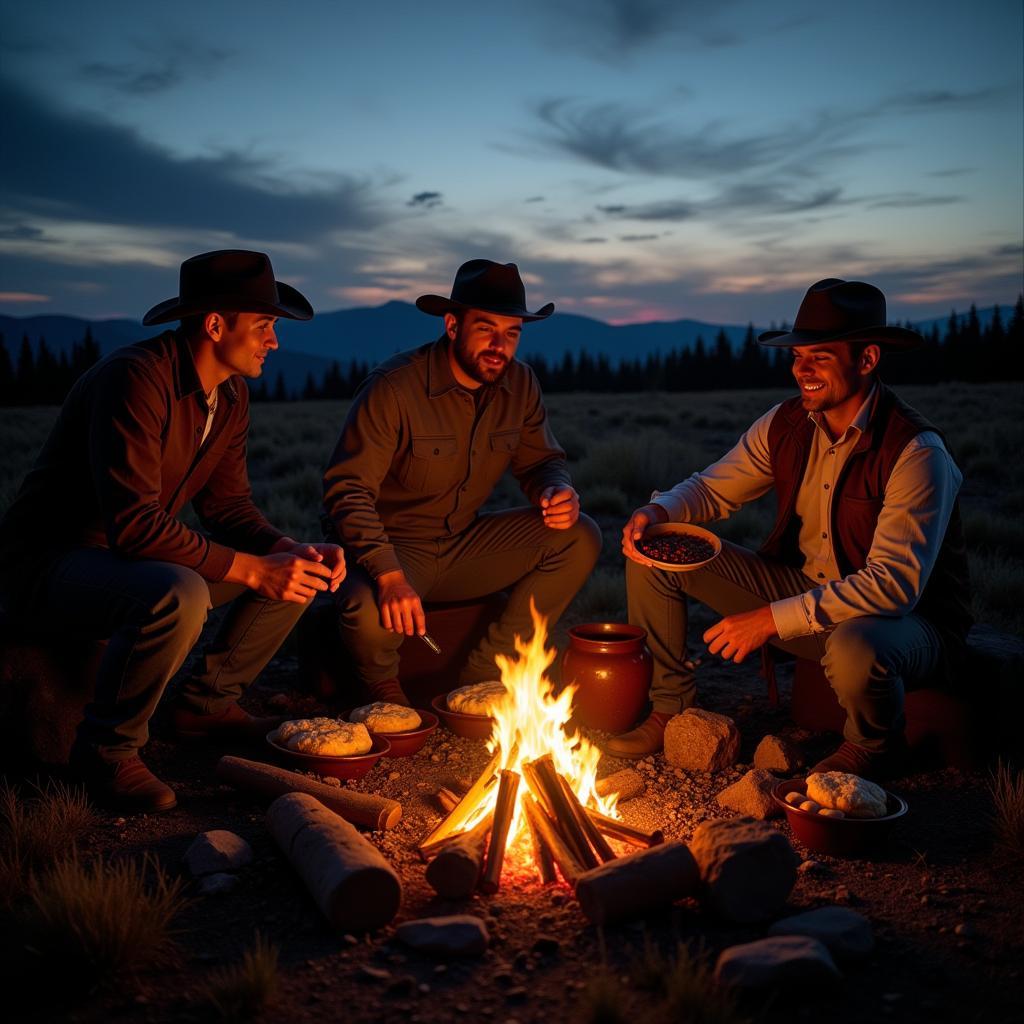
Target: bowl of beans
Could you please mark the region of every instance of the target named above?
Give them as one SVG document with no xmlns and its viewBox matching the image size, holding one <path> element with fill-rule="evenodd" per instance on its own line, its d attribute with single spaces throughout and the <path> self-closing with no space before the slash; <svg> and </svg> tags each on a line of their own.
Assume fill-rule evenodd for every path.
<svg viewBox="0 0 1024 1024">
<path fill-rule="evenodd" d="M 687 523 L 663 523 L 650 526 L 635 544 L 637 550 L 659 568 L 671 571 L 690 571 L 704 566 L 720 553 L 722 545 L 720 539 L 709 530 Z"/>
</svg>

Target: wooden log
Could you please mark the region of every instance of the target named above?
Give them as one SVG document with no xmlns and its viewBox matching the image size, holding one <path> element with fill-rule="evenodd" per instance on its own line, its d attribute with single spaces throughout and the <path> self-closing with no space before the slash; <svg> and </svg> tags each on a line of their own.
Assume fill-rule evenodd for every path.
<svg viewBox="0 0 1024 1024">
<path fill-rule="evenodd" d="M 493 819 L 493 810 L 470 829 L 448 834 L 428 844 L 424 843 L 418 849 L 422 860 L 428 860 L 437 855 L 450 844 L 468 837 L 484 840 L 491 828 Z"/>
<path fill-rule="evenodd" d="M 296 792 L 279 797 L 268 808 L 266 822 L 271 835 L 302 879 L 319 908 L 334 927 L 343 932 L 370 930 L 388 925 L 399 909 L 402 891 L 398 876 L 378 850 L 351 825 L 310 795 Z"/>
<path fill-rule="evenodd" d="M 494 774 L 500 759 L 500 751 L 496 751 L 484 770 L 452 811 L 440 822 L 422 842 L 419 847 L 421 854 L 439 840 L 454 833 L 459 832 L 477 808 L 480 802 L 497 782 Z"/>
<path fill-rule="evenodd" d="M 392 799 L 330 786 L 316 781 L 304 775 L 267 764 L 233 756 L 222 756 L 216 767 L 216 774 L 219 779 L 239 789 L 266 797 L 275 798 L 291 792 L 300 792 L 313 796 L 332 811 L 349 822 L 376 830 L 393 828 L 402 817 L 402 808 L 400 803 Z"/>
<path fill-rule="evenodd" d="M 491 827 L 492 815 L 488 817 L 471 830 L 448 837 L 433 860 L 427 865 L 426 880 L 438 894 L 447 899 L 463 899 L 469 897 L 475 889 L 480 878 L 484 856 L 486 836 Z"/>
<path fill-rule="evenodd" d="M 607 837 L 621 841 L 634 846 L 645 848 L 656 846 L 664 842 L 664 832 L 659 829 L 650 832 L 631 826 L 624 822 L 607 816 L 588 807 L 585 812 L 601 833 Z"/>
<path fill-rule="evenodd" d="M 585 870 L 594 867 L 600 862 L 590 845 L 586 835 L 576 819 L 563 789 L 551 755 L 545 754 L 531 762 L 530 766 L 543 793 L 546 806 L 556 823 L 559 831 Z"/>
<path fill-rule="evenodd" d="M 524 815 L 530 835 L 532 855 L 540 877 L 541 884 L 550 884 L 557 880 L 554 862 L 550 851 L 542 839 L 530 817 L 526 814 L 524 809 Z"/>
<path fill-rule="evenodd" d="M 633 769 L 626 768 L 597 781 L 595 785 L 595 791 L 599 797 L 604 797 L 617 793 L 619 804 L 643 793 L 645 789 L 645 782 L 643 776 Z"/>
<path fill-rule="evenodd" d="M 564 881 L 571 886 L 575 885 L 576 880 L 583 871 L 582 866 L 568 847 L 539 803 L 531 795 L 523 794 L 523 807 L 528 819 L 542 841 L 546 846 Z"/>
<path fill-rule="evenodd" d="M 500 774 L 499 788 L 494 813 L 493 823 L 488 844 L 486 864 L 481 881 L 481 887 L 485 892 L 492 893 L 499 889 L 500 877 L 509 831 L 515 811 L 520 775 L 514 771 L 502 770 Z"/>
<path fill-rule="evenodd" d="M 616 855 L 606 840 L 586 813 L 567 780 L 562 775 L 557 775 L 569 808 L 577 824 L 600 862 L 606 862 L 616 859 Z"/>
<path fill-rule="evenodd" d="M 447 814 L 451 812 L 458 805 L 459 799 L 458 795 L 453 791 L 445 787 L 440 787 L 436 794 L 437 799 L 443 811 Z"/>
<path fill-rule="evenodd" d="M 671 841 L 609 862 L 580 875 L 576 884 L 575 894 L 583 912 L 591 922 L 601 925 L 636 917 L 696 893 L 700 880 L 700 871 L 688 847 L 680 841 Z"/>
</svg>

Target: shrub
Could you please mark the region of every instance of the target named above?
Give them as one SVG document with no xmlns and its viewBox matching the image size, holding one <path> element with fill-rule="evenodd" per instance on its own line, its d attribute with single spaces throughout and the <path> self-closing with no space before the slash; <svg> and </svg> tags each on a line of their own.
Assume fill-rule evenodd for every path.
<svg viewBox="0 0 1024 1024">
<path fill-rule="evenodd" d="M 241 963 L 212 972 L 202 991 L 204 998 L 211 1006 L 219 1018 L 225 1021 L 238 1022 L 251 1020 L 272 1003 L 276 995 L 278 987 L 278 947 L 268 942 L 257 931 L 252 948 L 244 953 Z"/>
<path fill-rule="evenodd" d="M 992 827 L 997 848 L 1018 863 L 1024 860 L 1024 772 L 1014 769 L 1001 759 L 991 777 L 989 786 L 993 802 Z"/>
</svg>

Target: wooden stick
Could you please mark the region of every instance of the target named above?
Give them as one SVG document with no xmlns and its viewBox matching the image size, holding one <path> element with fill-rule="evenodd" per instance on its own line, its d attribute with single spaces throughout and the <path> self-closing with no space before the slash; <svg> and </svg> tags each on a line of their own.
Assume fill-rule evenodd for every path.
<svg viewBox="0 0 1024 1024">
<path fill-rule="evenodd" d="M 589 807 L 584 810 L 600 832 L 607 837 L 619 840 L 631 845 L 645 848 L 655 846 L 664 843 L 664 832 L 658 828 L 651 833 L 629 825 L 622 821 L 607 816 Z"/>
<path fill-rule="evenodd" d="M 436 855 L 450 843 L 469 838 L 484 840 L 491 827 L 493 819 L 493 810 L 471 828 L 463 831 L 448 834 L 428 843 L 421 844 L 418 848 L 421 858 L 425 861 Z"/>
<path fill-rule="evenodd" d="M 555 882 L 557 878 L 553 859 L 549 849 L 542 839 L 533 822 L 529 816 L 525 814 L 524 806 L 524 815 L 529 831 L 533 858 L 539 874 L 541 883 L 546 885 Z M 527 799 L 527 794 L 524 794 L 523 800 Z"/>
<path fill-rule="evenodd" d="M 633 769 L 626 768 L 597 781 L 595 785 L 595 792 L 600 797 L 605 797 L 611 794 L 617 794 L 619 804 L 643 793 L 645 789 L 645 782 L 643 776 Z"/>
<path fill-rule="evenodd" d="M 508 770 L 502 770 L 494 813 L 494 820 L 490 835 L 485 869 L 481 881 L 481 887 L 485 892 L 492 893 L 499 889 L 500 877 L 509 831 L 515 811 L 517 794 L 520 778 L 518 773 Z"/>
<path fill-rule="evenodd" d="M 598 865 L 599 859 L 592 849 L 584 832 L 577 820 L 565 795 L 551 755 L 546 754 L 532 761 L 531 767 L 544 794 L 546 804 L 557 824 L 559 830 L 586 870 Z"/>
<path fill-rule="evenodd" d="M 436 857 L 428 864 L 425 875 L 427 881 L 440 896 L 450 899 L 463 899 L 469 897 L 475 889 L 480 878 L 484 855 L 486 833 L 491 828 L 492 814 L 472 829 L 446 838 Z"/>
<path fill-rule="evenodd" d="M 393 828 L 402 817 L 402 805 L 394 800 L 374 795 L 348 790 L 343 787 L 334 788 L 298 773 L 267 764 L 233 756 L 222 756 L 215 769 L 218 778 L 238 789 L 274 799 L 290 792 L 302 792 L 314 797 L 336 814 L 352 823 L 376 830 Z"/>
<path fill-rule="evenodd" d="M 523 806 L 530 822 L 548 849 L 565 882 L 574 887 L 576 880 L 583 871 L 582 866 L 556 830 L 553 824 L 537 801 L 531 795 L 523 794 Z"/>
<path fill-rule="evenodd" d="M 453 791 L 445 787 L 440 787 L 436 794 L 439 803 L 443 811 L 447 814 L 451 812 L 459 804 L 459 796 Z"/>
<path fill-rule="evenodd" d="M 587 841 L 594 851 L 601 862 L 606 862 L 616 859 L 616 855 L 609 845 L 607 841 L 587 815 L 567 780 L 562 775 L 556 774 L 571 812 L 577 824 L 582 831 Z"/>
<path fill-rule="evenodd" d="M 456 806 L 432 831 L 422 842 L 419 847 L 421 854 L 428 847 L 448 835 L 458 832 L 476 809 L 480 801 L 496 782 L 494 774 L 500 758 L 500 751 L 496 751 L 484 770 Z"/>
</svg>

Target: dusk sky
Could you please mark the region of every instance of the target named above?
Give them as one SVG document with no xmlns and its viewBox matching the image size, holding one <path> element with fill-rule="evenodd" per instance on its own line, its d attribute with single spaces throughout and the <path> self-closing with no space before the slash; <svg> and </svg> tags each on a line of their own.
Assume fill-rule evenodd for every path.
<svg viewBox="0 0 1024 1024">
<path fill-rule="evenodd" d="M 3 145 L 0 161 L 0 313 L 133 317 L 176 292 L 178 263 L 191 254 L 215 248 L 258 248 L 270 253 L 279 277 L 301 288 L 320 311 L 448 292 L 458 263 L 481 256 L 520 264 L 531 301 L 615 322 L 687 318 L 736 323 L 791 319 L 807 285 L 826 276 L 867 279 L 886 290 L 891 318 L 925 318 L 968 306 L 1013 303 L 1022 278 L 1022 5 L 1020 0 L 866 0 L 850 5 L 807 0 L 676 0 L 553 0 L 498 4 L 450 2 L 193 2 L 0 0 L 0 75 Z"/>
</svg>

